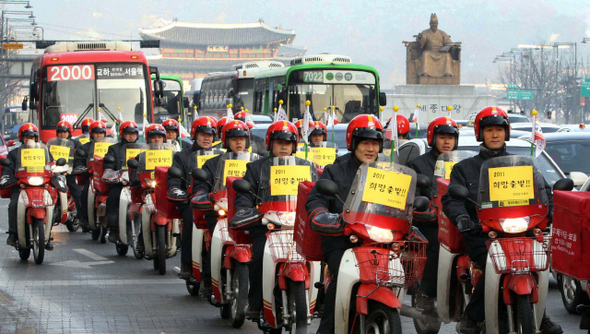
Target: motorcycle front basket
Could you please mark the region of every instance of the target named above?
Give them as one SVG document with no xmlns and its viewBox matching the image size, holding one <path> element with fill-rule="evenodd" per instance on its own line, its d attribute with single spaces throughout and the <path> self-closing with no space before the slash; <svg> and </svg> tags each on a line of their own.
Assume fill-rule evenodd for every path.
<svg viewBox="0 0 590 334">
<path fill-rule="evenodd" d="M 506 274 L 543 271 L 547 270 L 549 264 L 550 252 L 547 240 L 540 241 L 535 238 L 507 238 L 491 240 L 486 242 L 488 249 L 488 254 L 494 266 L 496 273 L 501 274 Z"/>
<path fill-rule="evenodd" d="M 270 252 L 274 262 L 305 262 L 305 260 L 296 250 L 296 245 L 293 239 L 293 229 L 286 229 L 284 230 L 277 230 L 270 232 L 267 236 L 267 241 L 269 245 Z"/>
</svg>

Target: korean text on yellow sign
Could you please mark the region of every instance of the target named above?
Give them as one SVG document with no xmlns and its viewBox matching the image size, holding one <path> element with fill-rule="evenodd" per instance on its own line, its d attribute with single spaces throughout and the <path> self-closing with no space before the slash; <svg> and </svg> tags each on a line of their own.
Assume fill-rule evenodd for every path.
<svg viewBox="0 0 590 334">
<path fill-rule="evenodd" d="M 97 142 L 95 143 L 94 144 L 94 151 L 93 155 L 101 157 L 104 157 L 108 151 L 109 146 L 110 146 L 114 143 L 106 142 Z"/>
<path fill-rule="evenodd" d="M 202 168 L 203 164 L 208 160 L 213 158 L 219 155 L 220 154 L 213 154 L 211 155 L 201 155 L 197 156 L 197 166 L 198 168 Z"/>
<path fill-rule="evenodd" d="M 91 139 L 86 137 L 82 137 L 78 139 L 81 144 L 85 144 L 89 142 L 90 140 Z"/>
<path fill-rule="evenodd" d="M 239 160 L 226 160 L 224 166 L 223 183 L 225 186 L 227 177 L 242 177 L 245 175 L 246 171 L 246 165 L 251 161 Z"/>
<path fill-rule="evenodd" d="M 402 210 L 406 210 L 407 197 L 411 182 L 411 176 L 391 171 L 388 171 L 372 167 L 369 167 L 367 173 L 367 178 L 363 192 L 362 201 L 366 202 L 379 204 L 395 208 Z"/>
<path fill-rule="evenodd" d="M 142 149 L 138 148 L 136 149 L 126 149 L 126 157 L 124 163 L 124 169 L 127 169 L 127 162 L 129 159 L 133 159 L 137 157 L 142 151 Z"/>
<path fill-rule="evenodd" d="M 21 150 L 21 167 L 43 167 L 46 165 L 46 161 L 45 150 L 41 148 L 26 148 Z"/>
<path fill-rule="evenodd" d="M 513 167 L 504 167 L 490 168 L 489 173 L 490 201 L 519 200 L 525 200 L 534 199 L 533 166 L 515 166 Z"/>
<path fill-rule="evenodd" d="M 49 149 L 53 157 L 53 159 L 57 161 L 58 159 L 63 158 L 67 161 L 70 159 L 70 154 L 72 150 L 70 147 L 61 146 L 57 145 L 51 145 Z"/>
<path fill-rule="evenodd" d="M 270 173 L 270 178 L 271 196 L 276 196 L 297 195 L 299 182 L 310 181 L 310 166 L 271 166 Z"/>
<path fill-rule="evenodd" d="M 168 167 L 172 166 L 172 162 L 173 152 L 169 150 L 148 150 L 145 152 L 146 164 L 146 170 L 153 170 L 157 167 Z"/>
</svg>

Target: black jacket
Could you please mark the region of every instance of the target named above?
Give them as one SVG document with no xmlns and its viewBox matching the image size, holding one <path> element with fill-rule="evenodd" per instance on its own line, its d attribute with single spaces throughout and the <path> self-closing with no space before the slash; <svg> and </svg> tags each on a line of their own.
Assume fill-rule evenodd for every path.
<svg viewBox="0 0 590 334">
<path fill-rule="evenodd" d="M 201 181 L 193 180 L 193 193 L 197 193 L 200 191 L 207 193 L 213 192 L 213 187 L 215 186 L 216 178 L 218 175 L 218 165 L 223 155 L 219 155 L 206 161 L 201 168 L 208 173 L 209 178 L 207 179 L 210 184 Z"/>
<path fill-rule="evenodd" d="M 333 164 L 338 164 L 342 162 L 347 161 L 351 158 L 352 154 L 353 153 L 349 152 L 341 156 L 337 157 L 336 158 Z"/>
<path fill-rule="evenodd" d="M 175 167 L 181 170 L 183 175 L 186 180 L 192 180 L 191 174 L 193 169 L 197 166 L 196 151 L 203 149 L 195 142 L 192 147 L 188 147 L 179 152 L 177 152 L 174 154 L 172 167 Z M 183 190 L 187 190 L 187 185 L 185 181 L 180 179 L 167 177 L 167 186 L 169 190 L 173 188 L 178 188 Z"/>
<path fill-rule="evenodd" d="M 121 170 L 123 166 L 123 162 L 125 158 L 125 153 L 123 150 L 123 146 L 127 144 L 123 142 L 119 142 L 110 146 L 109 146 L 108 150 L 104 158 L 110 157 L 109 156 L 114 158 L 116 162 L 112 163 L 103 162 L 103 170 L 111 169 L 117 171 Z"/>
<path fill-rule="evenodd" d="M 431 204 L 428 210 L 422 212 L 414 211 L 413 218 L 415 222 L 424 222 L 437 221 L 438 218 L 437 213 L 437 209 L 432 202 L 432 198 L 436 196 L 437 188 L 434 178 L 434 171 L 437 159 L 437 158 L 434 148 L 429 151 L 405 164 L 406 166 L 414 170 L 418 174 L 426 175 L 431 181 L 431 187 L 422 189 L 423 188 L 416 188 L 416 196 L 424 196 L 431 200 Z M 437 227 L 437 225 L 432 225 L 433 227 Z"/>
</svg>

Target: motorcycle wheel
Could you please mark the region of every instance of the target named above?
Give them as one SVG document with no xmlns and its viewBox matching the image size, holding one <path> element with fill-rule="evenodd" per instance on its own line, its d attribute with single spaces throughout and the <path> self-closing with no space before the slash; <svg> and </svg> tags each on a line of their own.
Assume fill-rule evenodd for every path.
<svg viewBox="0 0 590 334">
<path fill-rule="evenodd" d="M 366 323 L 366 333 L 360 333 L 358 326 L 355 328 L 354 333 L 366 334 L 373 333 L 396 334 L 401 334 L 402 332 L 401 322 L 399 314 L 396 309 L 392 309 L 380 303 L 371 303 Z"/>
<path fill-rule="evenodd" d="M 131 238 L 131 243 L 134 255 L 136 259 L 140 260 L 145 257 L 145 251 L 140 251 L 137 249 L 140 238 L 144 237 L 141 233 L 141 217 L 136 216 L 135 220 L 131 221 L 127 216 L 128 232 L 127 239 Z M 133 236 L 133 230 L 135 230 L 135 236 Z M 131 228 L 131 224 L 133 224 L 133 228 Z"/>
<path fill-rule="evenodd" d="M 295 282 L 291 281 L 289 287 L 288 304 L 291 309 L 290 312 L 294 317 L 290 318 L 296 320 L 291 325 L 290 333 L 303 334 L 307 334 L 307 315 L 308 311 L 307 304 L 306 294 L 304 282 Z M 295 328 L 292 328 L 294 324 Z"/>
<path fill-rule="evenodd" d="M 517 295 L 516 298 L 517 305 L 516 306 L 516 319 L 517 325 L 516 327 L 518 332 L 525 334 L 531 333 L 535 333 L 535 325 L 533 319 L 532 307 L 529 295 Z"/>
<path fill-rule="evenodd" d="M 440 332 L 441 322 L 429 322 L 416 319 L 413 319 L 415 329 L 418 334 L 436 334 Z M 412 307 L 416 307 L 417 304 L 416 299 L 416 294 L 418 290 L 418 284 L 414 285 L 416 293 L 412 294 L 411 299 L 411 303 Z M 434 316 L 432 319 L 434 320 Z"/>
<path fill-rule="evenodd" d="M 69 220 L 66 222 L 66 226 L 69 232 L 77 232 L 80 226 L 78 218 L 73 220 Z"/>
<path fill-rule="evenodd" d="M 36 264 L 42 264 L 44 257 L 45 246 L 44 225 L 43 219 L 33 218 L 33 252 L 34 260 Z"/>
<path fill-rule="evenodd" d="M 587 293 L 582 289 L 579 281 L 573 278 L 564 275 L 560 275 L 558 280 L 562 301 L 564 306 L 568 313 L 575 314 L 579 314 L 577 310 L 577 306 L 581 304 L 587 305 L 589 301 Z"/>
<path fill-rule="evenodd" d="M 232 273 L 231 287 L 232 291 L 232 299 L 230 300 L 232 328 L 240 328 L 243 324 L 245 320 L 245 310 L 248 298 L 248 285 L 249 279 L 247 266 L 243 263 L 238 263 Z"/>
<path fill-rule="evenodd" d="M 197 296 L 200 287 L 200 283 L 195 280 L 195 283 L 191 282 L 190 278 L 189 280 L 186 281 L 186 286 L 188 293 L 192 296 Z"/>
<path fill-rule="evenodd" d="M 230 319 L 231 317 L 231 304 L 224 304 L 219 307 L 220 313 L 220 317 L 223 319 Z"/>
<path fill-rule="evenodd" d="M 20 248 L 19 251 L 19 256 L 21 260 L 26 261 L 27 261 L 30 256 L 31 250 L 30 248 Z"/>
<path fill-rule="evenodd" d="M 126 256 L 128 251 L 129 246 L 121 243 L 117 243 L 116 246 L 116 250 L 118 255 L 121 256 Z"/>
<path fill-rule="evenodd" d="M 91 232 L 91 234 L 92 240 L 97 241 L 99 238 L 101 234 L 101 227 L 94 229 Z"/>
<path fill-rule="evenodd" d="M 166 275 L 166 255 L 167 251 L 166 242 L 166 226 L 162 225 L 159 225 L 157 231 L 156 235 L 157 241 L 157 253 L 154 261 L 157 257 L 157 269 L 160 275 Z"/>
</svg>

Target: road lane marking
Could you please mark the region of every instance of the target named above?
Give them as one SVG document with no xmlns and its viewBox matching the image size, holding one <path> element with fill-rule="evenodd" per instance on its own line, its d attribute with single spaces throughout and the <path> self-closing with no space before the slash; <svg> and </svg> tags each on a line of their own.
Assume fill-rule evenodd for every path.
<svg viewBox="0 0 590 334">
<path fill-rule="evenodd" d="M 104 261 L 108 260 L 108 259 L 92 252 L 88 250 L 84 249 L 73 249 L 73 251 L 90 258 L 96 261 Z"/>
<path fill-rule="evenodd" d="M 93 286 L 116 285 L 164 285 L 162 284 L 171 285 L 180 284 L 184 285 L 186 281 L 176 278 L 174 279 L 113 279 L 79 280 L 53 280 L 49 281 L 43 280 L 35 280 L 13 281 L 9 284 L 4 284 L 5 282 L 0 282 L 6 286 L 11 287 L 30 287 L 67 286 Z"/>
<path fill-rule="evenodd" d="M 55 265 L 67 267 L 71 268 L 86 269 L 90 269 L 95 265 L 112 264 L 116 262 L 112 261 L 107 261 L 85 262 L 81 262 L 77 260 L 69 260 L 69 261 L 54 263 L 50 263 L 50 265 Z"/>
</svg>

